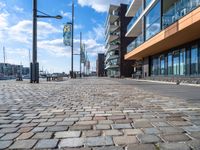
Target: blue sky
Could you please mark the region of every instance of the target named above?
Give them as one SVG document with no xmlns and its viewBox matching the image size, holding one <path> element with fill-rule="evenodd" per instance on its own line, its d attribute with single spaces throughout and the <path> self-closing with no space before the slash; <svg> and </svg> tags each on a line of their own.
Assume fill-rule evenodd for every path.
<svg viewBox="0 0 200 150">
<path fill-rule="evenodd" d="M 63 29 L 63 25 L 67 22 L 71 21 L 71 0 L 38 0 L 38 10 L 47 13 L 51 15 L 56 15 L 58 14 L 64 17 L 62 20 L 50 19 L 38 19 L 38 60 L 40 64 L 40 68 L 48 71 L 49 72 L 69 72 L 71 65 L 71 48 L 64 46 L 63 41 L 62 33 Z M 21 63 L 25 66 L 29 66 L 29 49 L 32 55 L 32 0 L 1 0 L 0 3 L 0 62 L 3 62 L 3 56 L 2 51 L 3 45 L 6 49 L 6 62 L 15 64 L 19 64 Z M 125 3 L 129 0 L 75 0 L 75 37 L 74 41 L 75 49 L 75 53 L 79 53 L 79 36 L 81 31 L 83 34 L 83 41 L 86 45 L 86 49 L 88 53 L 89 60 L 91 61 L 91 70 L 95 70 L 97 53 L 105 52 L 104 47 L 104 23 L 107 15 L 106 11 L 107 11 L 110 3 L 114 4 L 118 4 L 121 2 Z M 79 56 L 74 56 L 74 70 L 79 70 Z"/>
</svg>

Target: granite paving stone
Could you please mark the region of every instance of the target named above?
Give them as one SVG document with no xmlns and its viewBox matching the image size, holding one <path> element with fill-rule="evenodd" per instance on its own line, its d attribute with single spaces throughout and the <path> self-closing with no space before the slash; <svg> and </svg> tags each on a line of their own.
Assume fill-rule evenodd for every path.
<svg viewBox="0 0 200 150">
<path fill-rule="evenodd" d="M 139 142 L 135 136 L 116 136 L 112 138 L 114 139 L 113 140 L 116 145 L 127 145 L 133 143 L 138 143 Z"/>
<path fill-rule="evenodd" d="M 159 149 L 162 150 L 190 150 L 190 147 L 184 143 L 160 143 L 159 145 Z"/>
<path fill-rule="evenodd" d="M 22 133 L 31 131 L 33 128 L 34 127 L 24 127 L 20 128 L 17 132 L 18 132 Z"/>
<path fill-rule="evenodd" d="M 200 148 L 200 140 L 192 140 L 185 143 L 193 150 L 199 150 Z"/>
<path fill-rule="evenodd" d="M 129 129 L 134 128 L 130 125 L 132 124 L 112 124 L 112 128 L 115 129 Z"/>
<path fill-rule="evenodd" d="M 184 133 L 185 132 L 182 128 L 176 127 L 160 127 L 159 129 L 163 132 L 161 133 L 168 134 L 173 134 Z"/>
<path fill-rule="evenodd" d="M 144 128 L 143 130 L 145 134 L 158 134 L 162 132 L 156 128 Z"/>
<path fill-rule="evenodd" d="M 170 135 L 161 135 L 162 139 L 163 139 L 167 142 L 178 142 L 189 141 L 190 139 L 187 135 L 183 134 L 174 134 Z"/>
<path fill-rule="evenodd" d="M 124 129 L 124 134 L 127 135 L 135 135 L 144 134 L 144 132 L 140 129 Z"/>
<path fill-rule="evenodd" d="M 68 127 L 66 126 L 50 126 L 52 127 L 48 127 L 44 130 L 47 132 L 52 132 L 63 131 L 67 131 Z"/>
<path fill-rule="evenodd" d="M 123 132 L 119 130 L 104 130 L 103 133 L 105 136 L 112 136 L 123 135 Z"/>
<path fill-rule="evenodd" d="M 38 132 L 43 132 L 44 131 L 46 127 L 35 127 L 31 132 L 37 133 Z"/>
<path fill-rule="evenodd" d="M 0 141 L 0 149 L 5 149 L 9 147 L 13 142 L 14 141 Z"/>
<path fill-rule="evenodd" d="M 158 136 L 154 135 L 142 134 L 144 135 L 138 135 L 137 137 L 141 143 L 148 144 L 153 143 L 157 143 L 161 141 L 161 140 Z"/>
<path fill-rule="evenodd" d="M 2 128 L 1 130 L 0 128 L 0 133 L 13 133 L 17 132 L 18 128 Z"/>
<path fill-rule="evenodd" d="M 9 134 L 5 134 L 0 140 L 13 140 L 17 138 L 20 134 L 21 133 L 7 133 Z"/>
<path fill-rule="evenodd" d="M 117 146 L 105 146 L 107 147 L 101 147 L 95 148 L 92 150 L 123 150 L 123 147 Z"/>
<path fill-rule="evenodd" d="M 67 139 L 62 139 L 59 144 L 59 148 L 71 147 L 72 148 L 76 147 L 80 147 L 84 145 L 84 138 L 65 138 Z"/>
<path fill-rule="evenodd" d="M 111 136 L 101 136 L 99 137 L 92 137 L 86 138 L 85 143 L 86 146 L 93 147 L 102 146 L 106 146 L 113 145 L 114 144 Z"/>
<path fill-rule="evenodd" d="M 36 144 L 37 140 L 34 140 L 31 139 L 27 140 L 19 140 L 14 142 L 14 144 L 10 145 L 12 146 L 8 148 L 10 149 L 29 149 L 34 148 L 32 147 Z"/>
<path fill-rule="evenodd" d="M 35 135 L 31 138 L 36 139 L 50 139 L 52 137 L 53 133 L 51 132 L 42 132 L 40 133 L 35 133 Z"/>
<path fill-rule="evenodd" d="M 104 130 L 112 128 L 109 126 L 111 125 L 103 125 L 99 124 L 95 126 L 95 129 L 98 130 Z"/>
<path fill-rule="evenodd" d="M 82 79 L 70 79 L 64 78 L 64 81 L 60 82 L 53 81 L 47 82 L 43 79 L 40 80 L 40 84 L 30 84 L 26 78 L 23 82 L 9 81 L 1 81 L 0 88 L 0 148 L 9 149 L 59 149 L 74 150 L 78 149 L 85 150 L 115 150 L 146 149 L 150 150 L 159 149 L 179 149 L 183 150 L 191 149 L 195 150 L 199 148 L 200 130 L 200 103 L 196 100 L 188 100 L 174 96 L 167 96 L 157 93 L 153 93 L 143 89 L 149 82 L 142 82 L 127 78 L 123 79 L 87 77 Z M 183 87 L 175 85 L 169 85 L 173 88 L 175 87 L 178 89 Z M 156 87 L 156 83 L 148 86 Z M 161 89 L 165 86 L 169 86 L 160 84 Z M 183 86 L 189 89 L 193 87 Z M 198 91 L 198 87 L 194 88 Z M 136 83 L 135 86 L 132 82 Z"/>
<path fill-rule="evenodd" d="M 19 137 L 18 135 L 17 140 L 23 140 L 31 138 L 34 134 L 33 132 L 28 132 L 26 133 L 22 133 Z"/>
<path fill-rule="evenodd" d="M 55 138 L 75 138 L 80 137 L 81 133 L 80 131 L 67 131 L 63 132 L 56 132 L 55 134 Z"/>
<path fill-rule="evenodd" d="M 157 148 L 152 144 L 130 144 L 127 146 L 127 150 L 157 150 Z"/>
<path fill-rule="evenodd" d="M 186 126 L 188 127 L 183 127 L 184 130 L 188 132 L 200 132 L 200 126 Z"/>
<path fill-rule="evenodd" d="M 96 137 L 101 135 L 102 131 L 98 130 L 90 130 L 86 131 L 83 131 L 82 136 L 85 137 Z"/>
<path fill-rule="evenodd" d="M 34 148 L 35 149 L 52 149 L 56 148 L 59 140 L 57 139 L 42 139 L 38 141 Z"/>
</svg>

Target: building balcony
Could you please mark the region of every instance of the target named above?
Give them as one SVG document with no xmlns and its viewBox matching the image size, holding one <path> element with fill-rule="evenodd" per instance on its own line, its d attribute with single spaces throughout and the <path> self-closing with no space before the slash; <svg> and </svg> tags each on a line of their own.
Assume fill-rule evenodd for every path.
<svg viewBox="0 0 200 150">
<path fill-rule="evenodd" d="M 129 52 L 133 50 L 139 46 L 144 42 L 144 35 L 142 34 L 140 34 L 136 39 L 127 46 L 127 52 Z"/>
<path fill-rule="evenodd" d="M 111 33 L 109 34 L 108 35 L 108 36 L 106 40 L 106 43 L 110 43 L 118 39 L 120 38 L 118 37 L 120 37 L 118 33 Z"/>
<path fill-rule="evenodd" d="M 119 65 L 115 64 L 108 64 L 110 65 L 106 65 L 105 70 L 110 69 L 115 69 L 119 68 Z"/>
<path fill-rule="evenodd" d="M 170 24 L 171 22 L 161 31 L 154 35 L 146 41 L 145 41 L 137 47 L 133 44 L 132 49 L 130 45 L 129 51 L 131 51 L 125 55 L 125 59 L 128 60 L 139 60 L 149 56 L 154 55 L 158 53 L 161 53 L 172 48 L 179 46 L 192 41 L 196 40 L 200 38 L 200 32 L 199 28 L 200 24 L 200 7 L 197 7 L 200 5 L 199 1 L 192 0 L 190 4 L 191 8 L 189 13 L 182 17 L 172 24 Z M 184 8 L 183 9 L 178 12 L 182 12 Z M 167 22 L 163 22 L 164 25 Z"/>
<path fill-rule="evenodd" d="M 162 19 L 163 24 L 162 25 L 163 29 L 164 29 L 171 25 L 181 18 L 186 15 L 190 12 L 196 8 L 200 5 L 200 0 L 179 0 L 178 2 L 174 3 L 173 4 L 168 10 L 164 12 Z"/>
<path fill-rule="evenodd" d="M 147 14 L 150 9 L 154 6 L 155 3 L 156 5 L 157 0 L 152 0 L 145 9 L 146 10 L 143 10 L 143 6 L 140 5 L 137 9 L 132 17 L 133 17 L 133 18 L 129 24 L 127 28 L 126 38 L 127 37 L 137 37 L 142 31 L 143 23 L 143 19 L 145 15 L 146 14 Z M 131 5 L 130 7 L 132 7 Z M 134 9 L 133 7 L 132 9 Z M 134 1 L 133 2 L 134 4 Z"/>
<path fill-rule="evenodd" d="M 118 30 L 120 26 L 117 24 L 110 24 L 106 30 L 105 33 L 105 37 L 108 37 L 109 34 L 114 32 L 114 31 Z"/>
<path fill-rule="evenodd" d="M 126 13 L 126 17 L 134 17 L 140 7 L 142 7 L 142 0 L 133 0 L 131 1 L 130 1 L 127 12 Z"/>
<path fill-rule="evenodd" d="M 117 44 L 115 45 L 109 45 L 107 50 L 106 53 L 106 54 L 112 51 L 114 51 L 118 49 L 119 49 L 119 45 Z"/>
<path fill-rule="evenodd" d="M 127 27 L 127 30 L 128 32 L 135 23 L 141 14 L 142 12 L 142 5 L 138 10 L 134 16 L 131 20 Z"/>
<path fill-rule="evenodd" d="M 114 55 L 116 54 L 112 55 L 107 55 L 105 61 L 106 62 L 107 62 L 114 59 L 118 59 L 119 57 L 119 55 Z"/>
</svg>

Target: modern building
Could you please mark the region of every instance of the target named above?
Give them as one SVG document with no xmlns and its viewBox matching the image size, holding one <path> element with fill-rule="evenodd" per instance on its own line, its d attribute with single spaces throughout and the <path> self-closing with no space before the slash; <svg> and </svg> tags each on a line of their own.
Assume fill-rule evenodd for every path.
<svg viewBox="0 0 200 150">
<path fill-rule="evenodd" d="M 16 77 L 18 74 L 27 75 L 29 74 L 29 67 L 24 67 L 21 65 L 16 65 L 7 63 L 3 64 L 5 63 L 0 63 L 0 73 L 1 75 L 10 76 Z"/>
<path fill-rule="evenodd" d="M 146 77 L 156 79 L 160 78 L 169 80 L 174 79 L 193 79 L 200 78 L 200 6 L 200 0 L 132 0 L 126 13 L 126 17 L 132 17 L 131 21 L 127 27 L 126 37 L 130 37 L 134 38 L 127 48 L 127 53 L 125 56 L 125 60 L 136 60 L 141 62 L 142 72 L 142 76 L 146 78 Z"/>
<path fill-rule="evenodd" d="M 133 66 L 132 68 L 133 61 L 125 60 L 124 61 L 124 56 L 126 53 L 126 48 L 129 43 L 134 39 L 132 38 L 126 38 L 125 35 L 127 31 L 126 27 L 131 19 L 130 17 L 125 17 L 125 14 L 127 10 L 127 5 L 123 4 L 119 5 L 121 6 L 110 5 L 106 22 L 105 27 L 105 32 L 106 42 L 105 49 L 106 47 L 105 60 L 105 69 L 107 73 L 107 76 L 114 77 L 123 77 L 131 76 L 131 75 L 133 71 Z"/>
<path fill-rule="evenodd" d="M 105 59 L 105 55 L 103 53 L 99 53 L 97 58 L 96 65 L 96 72 L 98 77 L 102 77 L 105 76 L 105 64 L 104 66 Z"/>
</svg>

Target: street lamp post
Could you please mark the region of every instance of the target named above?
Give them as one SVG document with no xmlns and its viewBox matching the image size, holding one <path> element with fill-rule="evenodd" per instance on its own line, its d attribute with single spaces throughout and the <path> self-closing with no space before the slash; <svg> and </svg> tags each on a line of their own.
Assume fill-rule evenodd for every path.
<svg viewBox="0 0 200 150">
<path fill-rule="evenodd" d="M 33 0 L 33 41 L 32 50 L 33 48 L 32 53 L 32 63 L 30 65 L 31 76 L 30 81 L 32 83 L 39 83 L 39 63 L 37 61 L 37 18 L 51 18 L 62 19 L 62 16 L 59 15 L 55 16 L 51 16 L 42 12 L 37 10 L 37 0 Z M 37 15 L 37 12 L 39 12 L 44 15 Z"/>
<path fill-rule="evenodd" d="M 72 72 L 71 78 L 74 78 L 74 72 L 73 67 L 73 63 L 74 49 L 74 0 L 72 2 L 72 40 L 71 53 L 71 74 Z"/>
</svg>

